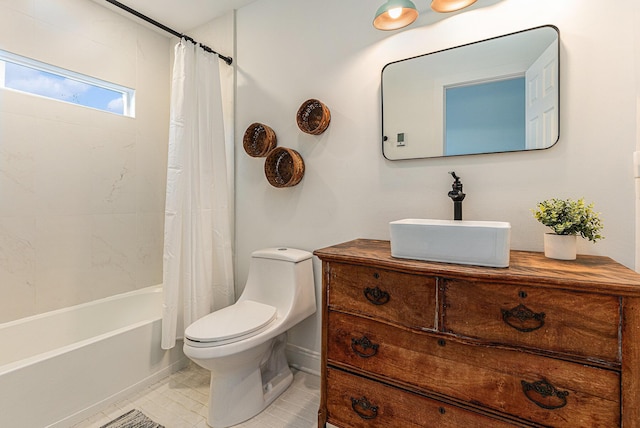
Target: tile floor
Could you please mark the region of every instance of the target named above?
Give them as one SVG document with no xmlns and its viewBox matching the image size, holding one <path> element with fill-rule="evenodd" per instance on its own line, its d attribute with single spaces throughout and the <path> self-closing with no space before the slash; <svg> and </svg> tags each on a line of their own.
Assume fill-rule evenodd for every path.
<svg viewBox="0 0 640 428">
<path fill-rule="evenodd" d="M 131 409 L 138 409 L 156 422 L 168 428 L 207 428 L 206 420 L 209 383 L 209 373 L 192 362 L 187 367 L 148 387 L 144 390 L 113 405 L 103 411 L 74 426 L 74 428 L 98 428 Z M 254 418 L 237 426 L 239 428 L 308 428 L 317 426 L 317 414 L 320 398 L 320 380 L 318 376 L 294 370 L 293 383 L 271 406 Z"/>
</svg>

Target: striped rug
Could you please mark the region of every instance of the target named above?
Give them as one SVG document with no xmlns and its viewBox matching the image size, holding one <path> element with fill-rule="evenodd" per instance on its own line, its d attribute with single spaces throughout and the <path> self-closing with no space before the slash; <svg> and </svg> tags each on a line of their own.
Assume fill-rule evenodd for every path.
<svg viewBox="0 0 640 428">
<path fill-rule="evenodd" d="M 135 409 L 120 416 L 114 420 L 104 425 L 99 428 L 163 428 L 165 427 L 153 421 L 141 412 Z"/>
</svg>

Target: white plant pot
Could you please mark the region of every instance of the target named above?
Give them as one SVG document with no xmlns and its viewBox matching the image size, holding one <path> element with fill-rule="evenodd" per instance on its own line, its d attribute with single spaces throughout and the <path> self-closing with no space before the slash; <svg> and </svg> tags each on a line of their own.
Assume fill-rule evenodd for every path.
<svg viewBox="0 0 640 428">
<path fill-rule="evenodd" d="M 560 235 L 553 233 L 545 233 L 544 238 L 544 253 L 546 257 L 561 260 L 575 260 L 576 258 L 577 235 Z"/>
</svg>

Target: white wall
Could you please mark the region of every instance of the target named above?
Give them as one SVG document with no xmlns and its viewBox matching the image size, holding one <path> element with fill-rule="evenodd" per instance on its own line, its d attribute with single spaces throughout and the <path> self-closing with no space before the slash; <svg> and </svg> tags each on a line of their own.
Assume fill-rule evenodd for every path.
<svg viewBox="0 0 640 428">
<path fill-rule="evenodd" d="M 169 39 L 99 5 L 85 0 L 0 0 L 0 48 L 21 55 L 136 89 L 136 119 L 0 89 L 0 322 L 160 283 L 162 279 L 162 247 L 168 127 L 169 85 Z"/>
<path fill-rule="evenodd" d="M 586 197 L 602 214 L 606 239 L 596 244 L 580 242 L 579 252 L 606 255 L 632 268 L 635 260 L 635 194 L 631 159 L 636 146 L 637 121 L 636 100 L 638 96 L 636 0 L 622 0 L 611 8 L 596 0 L 481 0 L 461 13 L 439 15 L 430 11 L 427 0 L 415 0 L 422 16 L 404 31 L 378 32 L 370 25 L 379 2 L 330 0 L 320 2 L 293 0 L 261 0 L 237 11 L 237 217 L 237 243 L 238 283 L 245 282 L 250 252 L 263 246 L 286 245 L 312 250 L 355 238 L 389 239 L 388 221 L 410 217 L 451 218 L 453 205 L 447 196 L 452 181 L 447 172 L 454 169 L 462 178 L 467 196 L 463 206 L 465 219 L 502 220 L 512 223 L 512 248 L 541 251 L 544 228 L 533 219 L 530 211 L 538 201 L 551 197 Z M 559 144 L 545 151 L 392 162 L 384 159 L 380 149 L 380 71 L 387 62 L 545 24 L 557 25 L 561 34 L 561 133 Z M 242 149 L 242 133 L 253 122 L 264 122 L 276 131 L 279 145 L 299 150 L 306 163 L 306 176 L 296 188 L 273 189 L 264 178 L 262 160 L 248 157 Z M 294 114 L 306 98 L 319 98 L 331 108 L 332 122 L 326 133 L 314 137 L 298 131 Z M 291 331 L 290 343 L 313 352 L 320 350 L 319 314 Z M 316 285 L 320 290 L 320 263 L 315 259 Z"/>
</svg>

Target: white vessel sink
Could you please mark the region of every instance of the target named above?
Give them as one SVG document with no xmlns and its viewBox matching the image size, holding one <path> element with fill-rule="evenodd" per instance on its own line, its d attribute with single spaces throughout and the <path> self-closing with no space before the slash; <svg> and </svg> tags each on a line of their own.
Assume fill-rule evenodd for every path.
<svg viewBox="0 0 640 428">
<path fill-rule="evenodd" d="M 409 259 L 474 265 L 494 267 L 508 267 L 509 261 L 511 224 L 507 222 L 485 221 L 466 221 L 423 219 L 404 219 L 390 222 L 391 252 L 393 257 Z"/>
</svg>

